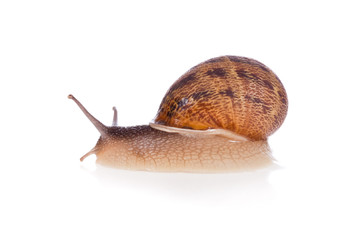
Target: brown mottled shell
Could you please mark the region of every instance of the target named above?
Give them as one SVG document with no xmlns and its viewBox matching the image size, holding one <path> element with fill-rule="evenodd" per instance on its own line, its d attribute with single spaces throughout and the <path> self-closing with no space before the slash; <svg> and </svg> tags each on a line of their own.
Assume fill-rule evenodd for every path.
<svg viewBox="0 0 360 240">
<path fill-rule="evenodd" d="M 255 60 L 243 57 L 231 56 L 223 56 L 208 60 L 192 68 L 177 80 L 170 88 L 162 101 L 154 121 L 157 124 L 173 127 L 198 130 L 213 129 L 223 129 L 228 130 L 252 140 L 264 140 L 279 128 L 286 117 L 288 105 L 287 95 L 283 86 L 278 77 L 267 67 L 263 64 Z"/>
</svg>

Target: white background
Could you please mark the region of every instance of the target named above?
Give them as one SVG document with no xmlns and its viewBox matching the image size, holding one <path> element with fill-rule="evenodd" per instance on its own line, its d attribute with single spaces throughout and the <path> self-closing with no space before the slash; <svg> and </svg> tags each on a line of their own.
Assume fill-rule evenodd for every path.
<svg viewBox="0 0 360 240">
<path fill-rule="evenodd" d="M 355 1 L 177 1 L 0 1 L 0 102 L 1 106 L 0 239 L 154 239 L 327 239 L 360 239 L 360 201 L 359 115 L 359 8 Z M 123 126 L 146 124 L 154 117 L 161 100 L 169 86 L 189 68 L 209 58 L 228 54 L 255 58 L 270 67 L 282 81 L 289 96 L 289 111 L 284 125 L 268 140 L 280 168 L 245 173 L 225 174 L 179 174 L 123 171 L 96 166 L 94 156 L 81 165 L 78 159 L 96 144 L 99 133 L 67 97 L 69 93 L 73 94 L 102 122 L 110 125 L 112 118 L 112 106 L 116 105 L 119 112 L 119 123 Z"/>
</svg>

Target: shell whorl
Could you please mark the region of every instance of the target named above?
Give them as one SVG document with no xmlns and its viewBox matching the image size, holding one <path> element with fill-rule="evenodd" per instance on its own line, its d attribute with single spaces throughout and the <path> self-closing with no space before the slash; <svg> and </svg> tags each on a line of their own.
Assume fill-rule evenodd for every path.
<svg viewBox="0 0 360 240">
<path fill-rule="evenodd" d="M 279 128 L 283 122 L 287 114 L 288 102 L 286 93 L 284 88 L 278 77 L 267 67 L 263 64 L 255 60 L 243 57 L 231 56 L 223 56 L 208 60 L 192 68 L 177 80 L 170 88 L 161 103 L 157 114 L 154 120 L 155 123 L 167 126 L 199 130 L 210 129 L 226 129 L 252 140 L 264 140 Z"/>
</svg>

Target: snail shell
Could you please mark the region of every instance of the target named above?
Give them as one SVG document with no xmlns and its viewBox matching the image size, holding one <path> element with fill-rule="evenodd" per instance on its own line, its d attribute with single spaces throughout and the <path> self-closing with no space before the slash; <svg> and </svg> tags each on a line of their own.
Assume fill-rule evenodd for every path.
<svg viewBox="0 0 360 240">
<path fill-rule="evenodd" d="M 75 97 L 70 96 L 99 131 L 101 135 L 95 147 L 81 158 L 82 160 L 91 154 L 97 154 L 97 162 L 114 167 L 137 170 L 202 172 L 211 172 L 234 171 L 254 168 L 270 164 L 272 160 L 269 147 L 266 139 L 281 126 L 286 116 L 288 103 L 285 90 L 279 79 L 271 70 L 261 63 L 255 60 L 243 57 L 231 56 L 223 56 L 206 61 L 192 68 L 175 82 L 167 92 L 161 103 L 155 119 L 148 125 L 129 127 L 117 127 L 117 112 L 114 107 L 113 126 L 107 127 L 91 115 Z"/>
<path fill-rule="evenodd" d="M 284 121 L 287 111 L 287 96 L 284 87 L 278 78 L 271 70 L 261 63 L 255 60 L 243 57 L 231 56 L 223 56 L 206 61 L 192 68 L 175 82 L 170 88 L 163 99 L 156 117 L 154 123 L 171 127 L 193 129 L 197 130 L 214 129 L 225 129 L 252 140 L 264 140 L 279 128 Z"/>
</svg>

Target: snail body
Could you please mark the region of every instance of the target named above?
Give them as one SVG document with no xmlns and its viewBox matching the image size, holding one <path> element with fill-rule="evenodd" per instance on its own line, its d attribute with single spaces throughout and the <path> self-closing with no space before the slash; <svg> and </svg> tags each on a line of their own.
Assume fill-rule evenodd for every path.
<svg viewBox="0 0 360 240">
<path fill-rule="evenodd" d="M 105 126 L 88 112 L 75 97 L 69 95 L 77 104 L 99 131 L 101 135 L 95 147 L 80 160 L 91 154 L 97 154 L 97 163 L 125 169 L 159 171 L 183 171 L 208 172 L 231 171 L 253 168 L 269 164 L 272 160 L 267 138 L 280 127 L 284 120 L 287 112 L 287 97 L 284 87 L 276 75 L 268 68 L 260 62 L 248 58 L 232 56 L 224 56 L 208 60 L 192 68 L 176 81 L 170 88 L 164 97 L 154 120 L 148 125 L 129 127 L 117 127 L 117 112 L 115 108 L 113 126 Z"/>
</svg>

